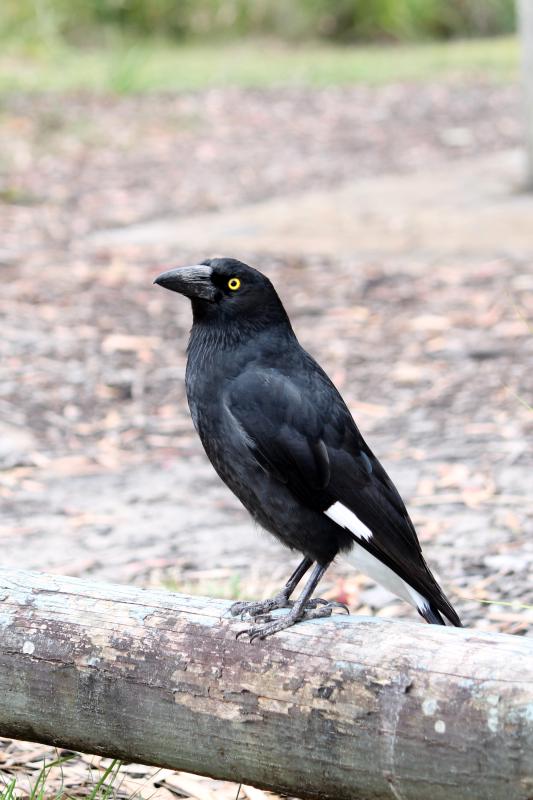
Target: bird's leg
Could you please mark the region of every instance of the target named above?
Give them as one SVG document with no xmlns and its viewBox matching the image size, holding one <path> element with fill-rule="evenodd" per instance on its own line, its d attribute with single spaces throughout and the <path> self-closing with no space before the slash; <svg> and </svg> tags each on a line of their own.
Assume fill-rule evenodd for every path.
<svg viewBox="0 0 533 800">
<path fill-rule="evenodd" d="M 330 616 L 334 608 L 342 608 L 349 613 L 348 609 L 343 604 L 332 601 L 319 605 L 310 598 L 320 580 L 324 574 L 329 564 L 321 565 L 317 563 L 314 568 L 300 596 L 287 614 L 270 621 L 266 624 L 255 625 L 238 633 L 236 637 L 247 635 L 251 643 L 256 638 L 263 639 L 270 635 L 287 628 L 302 620 L 312 619 Z"/>
<path fill-rule="evenodd" d="M 262 601 L 240 601 L 233 604 L 230 608 L 231 616 L 246 615 L 253 617 L 266 614 L 275 609 L 291 607 L 292 603 L 288 600 L 301 579 L 313 564 L 312 559 L 305 557 L 296 568 L 281 591 L 273 598 Z"/>
</svg>

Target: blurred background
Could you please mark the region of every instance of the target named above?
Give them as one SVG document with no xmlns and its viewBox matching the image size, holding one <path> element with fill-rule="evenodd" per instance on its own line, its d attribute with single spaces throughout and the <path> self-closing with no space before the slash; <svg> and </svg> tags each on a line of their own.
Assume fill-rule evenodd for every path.
<svg viewBox="0 0 533 800">
<path fill-rule="evenodd" d="M 335 379 L 367 440 L 400 488 L 419 532 L 428 560 L 467 625 L 528 636 L 533 630 L 532 452 L 533 324 L 533 204 L 525 155 L 527 108 L 520 78 L 516 7 L 512 0 L 40 0 L 3 0 L 0 10 L 0 496 L 0 565 L 232 598 L 271 597 L 298 560 L 254 526 L 209 465 L 193 430 L 183 384 L 190 311 L 187 301 L 151 285 L 160 271 L 215 255 L 235 256 L 265 271 L 276 284 L 302 343 Z M 341 563 L 329 570 L 320 594 L 348 602 L 354 613 L 415 618 L 414 611 Z M 49 796 L 84 796 L 109 762 L 81 757 L 47 772 Z M 19 797 L 40 771 L 49 749 L 0 740 L 0 778 L 17 777 Z M 158 796 L 236 798 L 237 786 L 168 774 Z M 131 797 L 133 780 L 141 777 L 153 797 L 154 770 L 120 769 L 110 791 Z"/>
</svg>

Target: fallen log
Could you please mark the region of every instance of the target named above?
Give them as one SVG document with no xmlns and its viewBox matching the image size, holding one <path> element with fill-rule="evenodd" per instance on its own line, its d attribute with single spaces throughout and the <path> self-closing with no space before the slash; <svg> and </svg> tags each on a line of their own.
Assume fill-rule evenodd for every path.
<svg viewBox="0 0 533 800">
<path fill-rule="evenodd" d="M 533 641 L 521 637 L 354 616 L 306 622 L 253 646 L 234 635 L 244 624 L 226 617 L 228 602 L 96 583 L 92 581 L 0 569 L 0 736 L 18 738 L 235 781 L 311 799 L 395 798 L 399 800 L 524 800 L 533 796 Z"/>
</svg>

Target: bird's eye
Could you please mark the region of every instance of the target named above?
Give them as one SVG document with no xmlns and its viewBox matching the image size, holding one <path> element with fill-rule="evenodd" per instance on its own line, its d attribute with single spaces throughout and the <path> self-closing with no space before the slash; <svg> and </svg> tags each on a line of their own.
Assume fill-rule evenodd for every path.
<svg viewBox="0 0 533 800">
<path fill-rule="evenodd" d="M 241 284 L 241 282 L 239 278 L 233 277 L 235 278 L 231 278 L 228 282 L 228 288 L 233 291 L 235 291 L 239 289 Z"/>
</svg>

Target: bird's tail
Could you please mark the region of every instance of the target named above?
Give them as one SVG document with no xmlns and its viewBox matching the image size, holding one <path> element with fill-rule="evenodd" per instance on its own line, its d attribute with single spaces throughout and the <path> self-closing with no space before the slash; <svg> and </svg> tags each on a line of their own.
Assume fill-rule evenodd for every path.
<svg viewBox="0 0 533 800">
<path fill-rule="evenodd" d="M 456 627 L 463 627 L 459 617 L 452 606 L 443 594 L 439 598 L 439 608 L 437 608 L 434 602 L 429 602 L 428 605 L 417 609 L 422 617 L 430 624 L 445 625 L 444 615 L 451 624 Z"/>
</svg>

